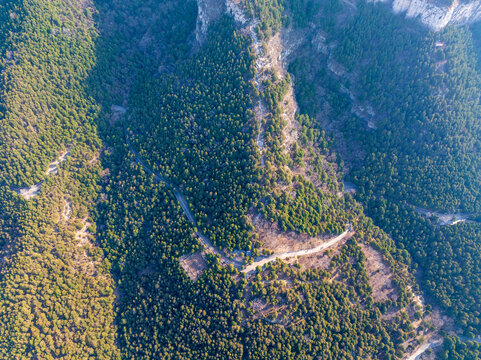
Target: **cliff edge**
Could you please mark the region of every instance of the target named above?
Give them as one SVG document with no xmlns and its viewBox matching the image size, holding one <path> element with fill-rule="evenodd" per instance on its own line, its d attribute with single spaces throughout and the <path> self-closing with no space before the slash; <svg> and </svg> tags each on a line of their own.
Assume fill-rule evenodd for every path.
<svg viewBox="0 0 481 360">
<path fill-rule="evenodd" d="M 425 25 L 435 31 L 439 31 L 448 25 L 463 25 L 473 23 L 481 19 L 481 1 L 478 0 L 466 2 L 462 2 L 455 0 L 450 4 L 443 3 L 438 1 L 426 0 L 370 0 L 370 2 L 377 2 L 392 3 L 392 8 L 395 13 L 405 13 L 407 18 L 416 18 Z"/>
<path fill-rule="evenodd" d="M 201 45 L 205 40 L 209 24 L 219 18 L 225 13 L 226 7 L 224 0 L 198 0 L 198 13 L 195 33 L 197 42 Z"/>
</svg>

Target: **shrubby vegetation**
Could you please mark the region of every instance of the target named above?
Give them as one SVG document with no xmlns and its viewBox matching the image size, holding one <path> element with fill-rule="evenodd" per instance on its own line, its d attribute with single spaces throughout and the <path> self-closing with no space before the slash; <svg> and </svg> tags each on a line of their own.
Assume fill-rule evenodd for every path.
<svg viewBox="0 0 481 360">
<path fill-rule="evenodd" d="M 473 149 L 478 147 L 479 137 L 479 76 L 475 69 L 476 63 L 469 32 L 465 29 L 448 29 L 442 33 L 429 35 L 400 33 L 380 9 L 361 14 L 353 24 L 345 30 L 346 41 L 339 47 L 338 56 L 348 69 L 359 73 L 359 86 L 367 100 L 375 104 L 376 112 L 383 115 L 377 119 L 378 130 L 373 132 L 359 132 L 359 126 L 349 124 L 346 130 L 362 143 L 367 154 L 363 167 L 358 167 L 353 173 L 364 194 L 381 196 L 387 199 L 367 203 L 370 215 L 400 243 L 407 247 L 423 271 L 425 287 L 439 303 L 449 310 L 467 331 L 479 332 L 479 287 L 480 269 L 475 264 L 481 255 L 476 244 L 481 235 L 479 224 L 467 224 L 439 229 L 413 213 L 405 202 L 430 208 L 448 210 L 459 209 L 469 212 L 479 213 L 479 175 L 481 159 Z M 372 58 L 370 65 L 360 69 L 353 59 Z M 366 22 L 384 25 L 369 30 Z"/>
<path fill-rule="evenodd" d="M 300 271 L 280 263 L 268 265 L 268 269 L 257 274 L 253 282 L 247 288 L 251 288 L 247 297 L 253 304 L 258 297 L 267 304 L 268 311 L 264 322 L 255 322 L 251 327 L 248 341 L 254 345 L 247 349 L 248 358 L 256 359 L 273 358 L 277 359 L 303 357 L 310 359 L 317 357 L 343 359 L 364 357 L 393 359 L 402 353 L 402 337 L 396 338 L 397 334 L 408 334 L 411 326 L 409 320 L 402 325 L 396 321 L 392 323 L 387 323 L 381 320 L 381 313 L 378 308 L 364 304 L 352 304 L 350 299 L 356 298 L 356 294 L 368 295 L 370 290 L 366 284 L 366 277 L 358 279 L 358 286 L 347 289 L 338 283 L 329 283 L 331 273 L 321 270 Z M 362 274 L 362 261 L 355 266 L 358 271 L 346 272 L 345 276 L 352 282 Z M 351 242 L 342 253 L 350 260 L 355 254 L 356 242 Z M 286 326 L 270 325 L 271 334 L 266 333 L 265 324 L 286 324 Z M 362 288 L 362 282 L 366 287 Z"/>
<path fill-rule="evenodd" d="M 0 195 L 1 239 L 0 282 L 0 358 L 5 359 L 30 359 L 77 358 L 118 359 L 120 355 L 115 343 L 113 283 L 108 263 L 95 243 L 95 238 L 86 232 L 84 242 L 75 234 L 90 221 L 94 202 L 98 196 L 101 168 L 96 160 L 101 146 L 94 122 L 98 109 L 84 91 L 85 81 L 94 64 L 94 41 L 97 33 L 92 27 L 91 10 L 76 3 L 60 1 L 28 0 L 1 3 L 1 39 L 0 118 Z M 39 196 L 27 202 L 9 189 L 31 185 L 44 179 Z M 59 166 L 59 174 L 45 175 L 48 165 L 70 146 L 72 149 L 67 161 Z M 95 232 L 95 224 L 89 230 Z"/>
<path fill-rule="evenodd" d="M 194 28 L 197 14 L 197 5 L 195 0 L 173 1 L 146 0 L 139 2 L 116 0 L 95 0 L 96 10 L 96 26 L 101 34 L 96 40 L 96 64 L 95 69 L 89 76 L 88 87 L 89 91 L 108 113 L 113 104 L 126 105 L 131 90 L 141 73 L 149 74 L 157 77 L 162 73 L 171 71 L 176 61 L 183 60 L 191 49 L 190 39 Z M 100 121 L 99 126 L 106 125 Z"/>
<path fill-rule="evenodd" d="M 324 234 L 339 234 L 343 232 L 349 219 L 344 206 L 344 199 L 315 188 L 312 183 L 300 178 L 288 191 L 279 191 L 275 190 L 269 198 L 264 210 L 265 217 L 274 222 L 278 222 L 283 231 L 294 230 L 313 236 Z"/>
<path fill-rule="evenodd" d="M 415 212 L 411 205 L 404 204 L 397 204 L 376 198 L 365 197 L 364 200 L 368 209 L 368 213 L 376 223 L 392 235 L 399 245 L 405 247 L 411 254 L 423 273 L 423 287 L 437 303 L 443 306 L 458 322 L 468 333 L 479 333 L 480 327 L 479 317 L 481 296 L 480 288 L 481 280 L 481 269 L 478 265 L 477 259 L 481 256 L 481 250 L 478 240 L 481 236 L 481 225 L 474 223 L 459 224 L 447 227 L 438 227 L 435 220 L 431 222 Z"/>
<path fill-rule="evenodd" d="M 469 342 L 464 343 L 456 336 L 446 336 L 444 340 L 440 356 L 440 359 L 445 360 L 479 360 L 481 357 L 480 344 L 473 342 Z"/>
<path fill-rule="evenodd" d="M 0 171 L 0 227 L 0 357 L 7 359 L 55 358 L 136 359 L 202 358 L 207 359 L 259 359 L 372 358 L 393 359 L 402 355 L 402 342 L 413 334 L 409 318 L 402 312 L 392 320 L 382 320 L 382 314 L 389 309 L 399 310 L 409 304 L 408 278 L 401 272 L 410 257 L 362 215 L 362 209 L 349 195 L 341 198 L 338 174 L 326 158 L 332 159 L 327 138 L 309 116 L 300 116 L 300 143 L 284 153 L 280 106 L 290 79 L 266 82 L 263 97 L 272 113 L 266 123 L 267 165 L 264 171 L 259 166 L 259 155 L 255 145 L 256 123 L 252 110 L 253 57 L 248 51 L 249 39 L 236 30 L 230 19 L 222 19 L 211 31 L 205 47 L 185 61 L 195 18 L 195 2 L 182 0 L 165 2 L 96 1 L 97 8 L 82 8 L 75 2 L 28 0 L 0 13 L 0 33 L 8 38 L 2 45 L 1 116 L 0 158 L 6 160 Z M 299 271 L 298 267 L 276 262 L 247 280 L 233 266 L 223 267 L 216 256 L 205 254 L 205 271 L 193 283 L 179 264 L 179 257 L 201 251 L 201 246 L 169 187 L 145 173 L 124 142 L 127 135 L 146 162 L 182 189 L 192 203 L 200 227 L 219 245 L 227 249 L 250 248 L 252 227 L 245 214 L 280 183 L 296 189 L 294 197 L 275 191 L 264 212 L 287 229 L 313 234 L 342 232 L 348 220 L 358 232 L 326 270 Z M 392 267 L 400 299 L 374 304 L 358 242 L 369 243 L 381 252 Z M 45 179 L 39 195 L 27 203 L 8 188 L 29 185 Z M 46 167 L 71 143 L 73 151 L 56 175 L 46 177 Z M 287 168 L 300 169 L 309 163 L 309 178 L 324 184 L 322 191 L 301 176 L 291 176 Z M 128 99 L 131 105 L 126 117 L 110 114 L 112 104 L 126 105 Z M 299 0 L 289 11 L 300 13 L 313 2 Z M 102 38 L 97 38 L 92 17 L 97 11 Z M 92 222 L 83 242 L 76 234 Z M 343 274 L 335 281 L 331 281 L 337 270 Z"/>
<path fill-rule="evenodd" d="M 367 154 L 362 170 L 354 173 L 356 180 L 367 189 L 393 200 L 406 200 L 413 204 L 431 209 L 458 210 L 478 214 L 481 210 L 480 180 L 481 160 L 476 150 L 479 146 L 480 128 L 478 119 L 481 113 L 479 102 L 480 92 L 480 76 L 476 71 L 476 58 L 473 51 L 471 35 L 467 29 L 448 28 L 440 34 L 424 34 L 419 31 L 399 31 L 399 26 L 382 8 L 368 7 L 341 34 L 344 40 L 336 50 L 337 57 L 348 70 L 358 74 L 358 82 L 355 87 L 362 97 L 373 104 L 378 114 L 376 121 L 377 131 L 358 133 Z M 366 65 L 360 65 L 359 59 L 371 59 Z"/>
<path fill-rule="evenodd" d="M 358 183 L 393 200 L 406 200 L 421 207 L 447 211 L 458 210 L 470 213 L 479 213 L 479 158 L 476 154 L 479 140 L 479 103 L 479 78 L 471 33 L 465 28 L 448 28 L 441 33 L 427 33 L 415 22 L 400 17 L 393 17 L 384 6 L 361 5 L 359 11 L 345 27 L 338 29 L 329 24 L 323 24 L 321 33 L 325 43 L 317 38 L 309 47 L 310 52 L 316 52 L 315 46 L 322 47 L 339 40 L 331 60 L 321 53 L 319 61 L 304 55 L 295 60 L 289 68 L 295 76 L 297 97 L 303 111 L 313 116 L 328 110 L 336 124 L 336 130 L 342 130 L 352 152 L 348 158 L 363 156 L 355 165 L 352 175 Z M 376 131 L 366 130 L 365 120 L 345 111 L 351 108 L 351 93 L 362 106 L 372 105 L 374 112 L 372 119 Z M 334 60 L 341 65 L 345 75 L 334 76 L 327 67 Z M 320 109 L 326 102 L 330 106 Z"/>
<path fill-rule="evenodd" d="M 315 0 L 243 0 L 242 3 L 250 17 L 256 18 L 259 22 L 258 27 L 258 31 L 264 38 L 268 38 L 278 32 L 282 26 L 287 26 L 292 22 L 294 26 L 298 27 L 305 26 L 312 21 L 321 8 L 320 2 Z"/>
<path fill-rule="evenodd" d="M 255 359 L 287 359 L 325 357 L 340 359 L 363 355 L 389 359 L 402 352 L 400 334 L 410 334 L 409 323 L 403 319 L 400 326 L 382 320 L 378 305 L 365 305 L 363 299 L 371 292 L 364 275 L 362 283 L 347 287 L 341 282 L 330 283 L 331 273 L 327 271 L 302 272 L 285 264 L 272 264 L 253 279 L 246 280 L 232 267 L 223 267 L 215 256 L 206 255 L 206 268 L 195 282 L 191 281 L 179 264 L 180 256 L 200 251 L 200 244 L 193 235 L 194 230 L 183 214 L 169 189 L 146 174 L 123 143 L 123 126 L 119 123 L 109 136 L 109 142 L 115 145 L 104 159 L 104 165 L 110 169 L 110 179 L 104 185 L 106 196 L 99 209 L 98 223 L 104 225 L 100 236 L 118 282 L 119 316 L 119 341 L 125 358 L 155 359 L 160 358 Z M 253 74 L 251 67 L 252 59 L 245 51 L 249 41 L 236 33 L 230 21 L 222 20 L 211 32 L 206 47 L 184 64 L 178 64 L 175 74 L 163 74 L 159 80 L 143 79 L 133 98 L 135 106 L 127 132 L 146 161 L 189 194 L 199 221 L 208 230 L 225 231 L 225 225 L 202 220 L 200 208 L 222 208 L 242 219 L 248 207 L 230 208 L 204 190 L 203 179 L 224 179 L 222 186 L 238 182 L 245 184 L 245 177 L 250 176 L 248 187 L 258 187 L 251 199 L 258 199 L 262 181 L 273 187 L 282 176 L 268 166 L 261 179 L 258 151 L 255 147 L 255 120 L 248 110 L 252 105 L 248 84 Z M 364 232 L 356 225 L 360 232 L 360 241 L 371 241 L 397 265 L 407 260 L 370 223 Z M 245 158 L 244 172 L 236 179 L 237 172 L 225 174 L 221 164 L 215 167 L 210 164 L 235 162 Z M 321 133 L 315 131 L 309 118 L 303 118 L 305 142 L 311 144 Z M 354 268 L 344 270 L 350 284 L 364 271 L 361 263 Z M 353 240 L 345 256 L 357 259 L 360 255 Z M 225 148 L 223 132 L 231 138 L 233 149 Z M 227 238 L 219 237 L 220 244 L 233 247 L 243 243 L 225 242 Z M 358 207 L 349 196 L 345 205 L 359 212 Z M 321 196 L 306 183 L 307 192 L 314 197 Z M 274 310 L 262 311 L 256 306 L 260 302 Z M 282 97 L 274 96 L 273 110 Z M 230 75 L 224 73 L 225 64 L 230 64 Z M 232 201 L 239 198 L 239 193 L 231 192 Z M 338 257 L 337 264 L 344 263 L 344 257 Z M 228 103 L 231 94 L 239 97 Z M 217 154 L 218 160 L 212 159 L 210 152 Z"/>
<path fill-rule="evenodd" d="M 32 185 L 42 180 L 49 163 L 70 143 L 79 127 L 93 121 L 94 111 L 84 92 L 84 81 L 94 65 L 93 44 L 96 34 L 92 27 L 91 16 L 84 15 L 90 10 L 54 1 L 28 1 L 23 4 L 13 2 L 3 14 L 8 17 L 8 21 L 1 26 L 5 29 L 9 28 L 8 34 L 2 43 L 2 73 L 0 77 L 0 120 L 0 136 L 2 140 L 0 147 L 0 158 L 2 171 L 0 175 L 1 184 L 18 187 Z"/>
<path fill-rule="evenodd" d="M 59 224 L 52 215 L 57 211 L 55 201 L 62 201 L 60 196 L 35 201 L 25 209 L 25 204 L 7 213 L 3 208 L 3 215 L 14 213 L 16 222 L 15 240 L 10 245 L 10 251 L 3 254 L 0 294 L 1 298 L 0 307 L 0 356 L 5 359 L 30 359 L 34 357 L 50 359 L 61 357 L 82 357 L 89 356 L 101 359 L 119 359 L 119 353 L 114 343 L 116 330 L 113 324 L 115 314 L 113 310 L 113 283 L 110 277 L 108 264 L 104 262 L 101 250 L 87 246 L 79 246 L 72 227 Z M 34 205 L 41 206 L 46 213 L 39 213 Z M 52 229 L 59 229 L 56 234 Z"/>
<path fill-rule="evenodd" d="M 265 134 L 265 145 L 264 152 L 267 165 L 267 169 L 262 179 L 266 186 L 268 195 L 258 203 L 258 207 L 266 219 L 278 223 L 283 231 L 292 230 L 312 236 L 324 234 L 338 234 L 343 232 L 346 224 L 352 218 L 349 214 L 352 209 L 344 201 L 344 197 L 339 197 L 339 177 L 337 171 L 338 167 L 333 165 L 327 158 L 336 158 L 333 154 L 329 152 L 329 142 L 324 131 L 320 130 L 311 117 L 303 114 L 296 114 L 293 120 L 299 123 L 298 132 L 298 141 L 294 143 L 290 149 L 286 148 L 285 130 L 286 124 L 284 102 L 291 83 L 289 74 L 282 78 L 272 71 L 264 74 L 262 84 L 262 98 L 269 112 L 264 120 Z"/>
<path fill-rule="evenodd" d="M 371 291 L 367 282 L 359 249 L 353 240 L 335 261 L 341 265 L 341 272 L 349 281 L 349 288 L 339 282 L 331 282 L 332 273 L 320 270 L 300 271 L 283 263 L 271 264 L 249 281 L 238 276 L 236 270 L 222 267 L 216 258 L 208 256 L 206 270 L 195 283 L 189 280 L 176 259 L 181 255 L 198 249 L 197 240 L 193 241 L 192 230 L 171 193 L 148 177 L 127 156 L 123 161 L 119 155 L 116 160 L 118 168 L 107 187 L 110 201 L 103 204 L 101 210 L 103 222 L 107 225 L 101 240 L 112 256 L 113 268 L 119 277 L 119 315 L 120 339 L 125 358 L 189 358 L 200 357 L 208 359 L 286 359 L 328 357 L 339 359 L 363 356 L 377 358 L 393 359 L 402 353 L 401 342 L 411 331 L 409 323 L 405 318 L 389 322 L 382 321 L 380 308 L 363 303 Z M 259 312 L 258 303 L 266 308 Z"/>
</svg>

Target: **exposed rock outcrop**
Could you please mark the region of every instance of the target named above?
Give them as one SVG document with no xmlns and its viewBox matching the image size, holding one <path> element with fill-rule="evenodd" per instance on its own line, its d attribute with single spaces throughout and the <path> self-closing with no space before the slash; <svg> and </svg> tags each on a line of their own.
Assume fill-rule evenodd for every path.
<svg viewBox="0 0 481 360">
<path fill-rule="evenodd" d="M 481 20 L 481 0 L 464 1 L 456 0 L 451 0 L 449 3 L 444 0 L 366 0 L 369 2 L 377 2 L 390 3 L 395 13 L 405 13 L 406 17 L 411 18 L 416 18 L 422 23 L 434 31 L 440 31 L 448 25 L 461 25 L 470 24 L 475 22 Z M 238 5 L 239 1 L 233 0 L 197 0 L 198 6 L 198 13 L 196 29 L 196 40 L 201 45 L 205 39 L 209 24 L 220 17 L 228 10 L 231 14 L 232 12 L 237 22 L 246 23 L 245 14 L 242 13 Z"/>
<path fill-rule="evenodd" d="M 391 2 L 394 13 L 405 13 L 408 18 L 418 18 L 420 22 L 427 26 L 433 30 L 437 31 L 441 30 L 448 25 L 463 25 L 473 23 L 481 19 L 481 0 L 463 2 L 455 0 L 450 4 L 443 3 L 439 1 L 431 0 L 367 0 L 374 2 Z"/>
<path fill-rule="evenodd" d="M 205 40 L 209 24 L 219 18 L 224 14 L 226 9 L 225 0 L 197 0 L 198 6 L 198 14 L 197 18 L 196 31 L 195 33 L 197 42 L 201 45 Z"/>
</svg>

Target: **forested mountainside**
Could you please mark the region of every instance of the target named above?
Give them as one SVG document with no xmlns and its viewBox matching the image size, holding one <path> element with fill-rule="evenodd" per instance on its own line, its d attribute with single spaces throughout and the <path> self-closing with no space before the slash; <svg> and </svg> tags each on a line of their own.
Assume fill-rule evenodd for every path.
<svg viewBox="0 0 481 360">
<path fill-rule="evenodd" d="M 465 341 L 479 334 L 479 173 L 478 164 L 479 60 L 475 28 L 450 28 L 434 34 L 412 21 L 390 14 L 387 7 L 319 0 L 151 0 L 140 2 L 128 0 L 0 1 L 0 355 L 1 359 L 409 359 L 421 354 L 446 359 L 479 359 L 479 345 Z M 461 210 L 462 224 L 451 221 L 425 215 Z M 343 186 L 345 176 L 357 186 Z"/>
<path fill-rule="evenodd" d="M 119 358 L 119 352 L 115 344 L 116 335 L 114 301 L 114 282 L 101 249 L 97 247 L 87 228 L 93 224 L 94 201 L 98 198 L 101 167 L 98 160 L 101 146 L 95 123 L 98 107 L 85 92 L 86 80 L 94 65 L 94 43 L 96 32 L 93 26 L 92 9 L 87 3 L 81 4 L 39 0 L 23 2 L 2 2 L 2 20 L 1 105 L 1 231 L 0 357 L 5 359 L 36 358 Z M 28 201 L 19 196 L 20 189 L 33 184 L 38 184 L 31 192 L 32 196 L 39 191 L 37 196 Z"/>
<path fill-rule="evenodd" d="M 280 113 L 262 121 L 265 149 L 259 154 L 256 143 L 259 132 L 254 104 L 260 95 L 255 86 L 255 52 L 249 51 L 252 40 L 249 33 L 238 29 L 231 18 L 225 17 L 212 24 L 202 48 L 187 60 L 163 65 L 163 73 L 154 68 L 143 72 L 133 89 L 128 103 L 129 109 L 110 129 L 113 147 L 105 163 L 111 169 L 105 199 L 100 206 L 99 219 L 103 229 L 99 236 L 113 269 L 114 277 L 119 279 L 118 300 L 119 347 L 126 358 L 152 358 L 283 359 L 329 357 L 342 359 L 356 357 L 391 358 L 402 354 L 405 341 L 414 339 L 413 326 L 415 307 L 405 270 L 406 254 L 396 249 L 388 238 L 371 224 L 352 200 L 340 201 L 338 196 L 314 187 L 309 181 L 293 175 L 288 165 L 295 166 L 277 138 L 282 138 Z M 318 200 L 321 196 L 334 202 L 324 207 L 345 214 L 342 221 L 351 221 L 357 232 L 324 268 L 303 269 L 290 263 L 272 262 L 264 269 L 245 274 L 244 265 L 266 258 L 259 253 L 271 251 L 263 246 L 264 235 L 255 227 L 252 217 L 260 218 L 262 213 L 294 218 L 279 199 L 279 205 L 269 200 L 269 193 L 275 189 L 281 194 L 289 186 L 298 193 L 292 201 L 298 200 L 305 216 L 285 227 L 309 226 L 309 220 L 318 222 L 310 226 L 313 235 L 324 235 L 329 216 L 308 218 L 309 210 L 315 214 L 321 210 Z M 396 296 L 372 299 L 373 291 L 367 276 L 361 243 L 375 247 L 384 254 L 393 270 Z M 283 81 L 271 78 L 269 107 L 274 115 L 279 110 Z M 311 157 L 321 163 L 314 174 L 328 177 L 320 154 Z M 344 222 L 328 231 L 337 234 L 344 230 Z M 394 317 L 383 319 L 382 314 L 391 311 Z M 185 210 L 186 203 L 193 212 Z"/>
<path fill-rule="evenodd" d="M 336 148 L 343 155 L 347 175 L 357 186 L 356 198 L 362 202 L 375 223 L 391 235 L 399 246 L 409 251 L 415 263 L 423 288 L 432 302 L 452 317 L 469 338 L 479 334 L 479 288 L 480 270 L 477 265 L 480 254 L 479 191 L 480 158 L 479 153 L 479 76 L 478 24 L 471 27 L 449 27 L 439 32 L 427 31 L 415 21 L 408 21 L 400 16 L 393 16 L 387 6 L 331 2 L 319 8 L 306 27 L 294 23 L 284 34 L 286 43 L 296 47 L 287 54 L 301 111 L 305 111 L 336 138 Z M 266 28 L 276 27 L 275 22 Z M 448 358 L 456 358 L 453 352 Z"/>
</svg>

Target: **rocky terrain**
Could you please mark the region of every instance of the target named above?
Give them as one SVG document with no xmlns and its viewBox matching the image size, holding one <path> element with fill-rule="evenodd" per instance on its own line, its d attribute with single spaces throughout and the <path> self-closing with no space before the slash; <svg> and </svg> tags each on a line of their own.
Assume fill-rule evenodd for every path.
<svg viewBox="0 0 481 360">
<path fill-rule="evenodd" d="M 436 31 L 442 30 L 448 25 L 462 25 L 474 23 L 481 18 L 481 1 L 476 0 L 474 1 L 462 2 L 455 0 L 447 4 L 440 1 L 428 0 L 375 0 L 372 2 L 382 2 L 391 3 L 394 13 L 405 13 L 407 18 L 415 18 L 430 28 Z"/>
<path fill-rule="evenodd" d="M 471 24 L 481 19 L 481 0 L 465 1 L 453 0 L 450 2 L 435 0 L 368 0 L 366 2 L 390 4 L 394 13 L 404 13 L 406 17 L 416 19 L 429 28 L 435 31 L 439 31 L 450 25 L 462 25 Z M 218 0 L 198 0 L 198 18 L 196 30 L 196 38 L 199 43 L 202 43 L 208 28 L 208 24 L 219 17 L 225 11 L 226 3 L 232 3 L 232 1 Z"/>
</svg>

